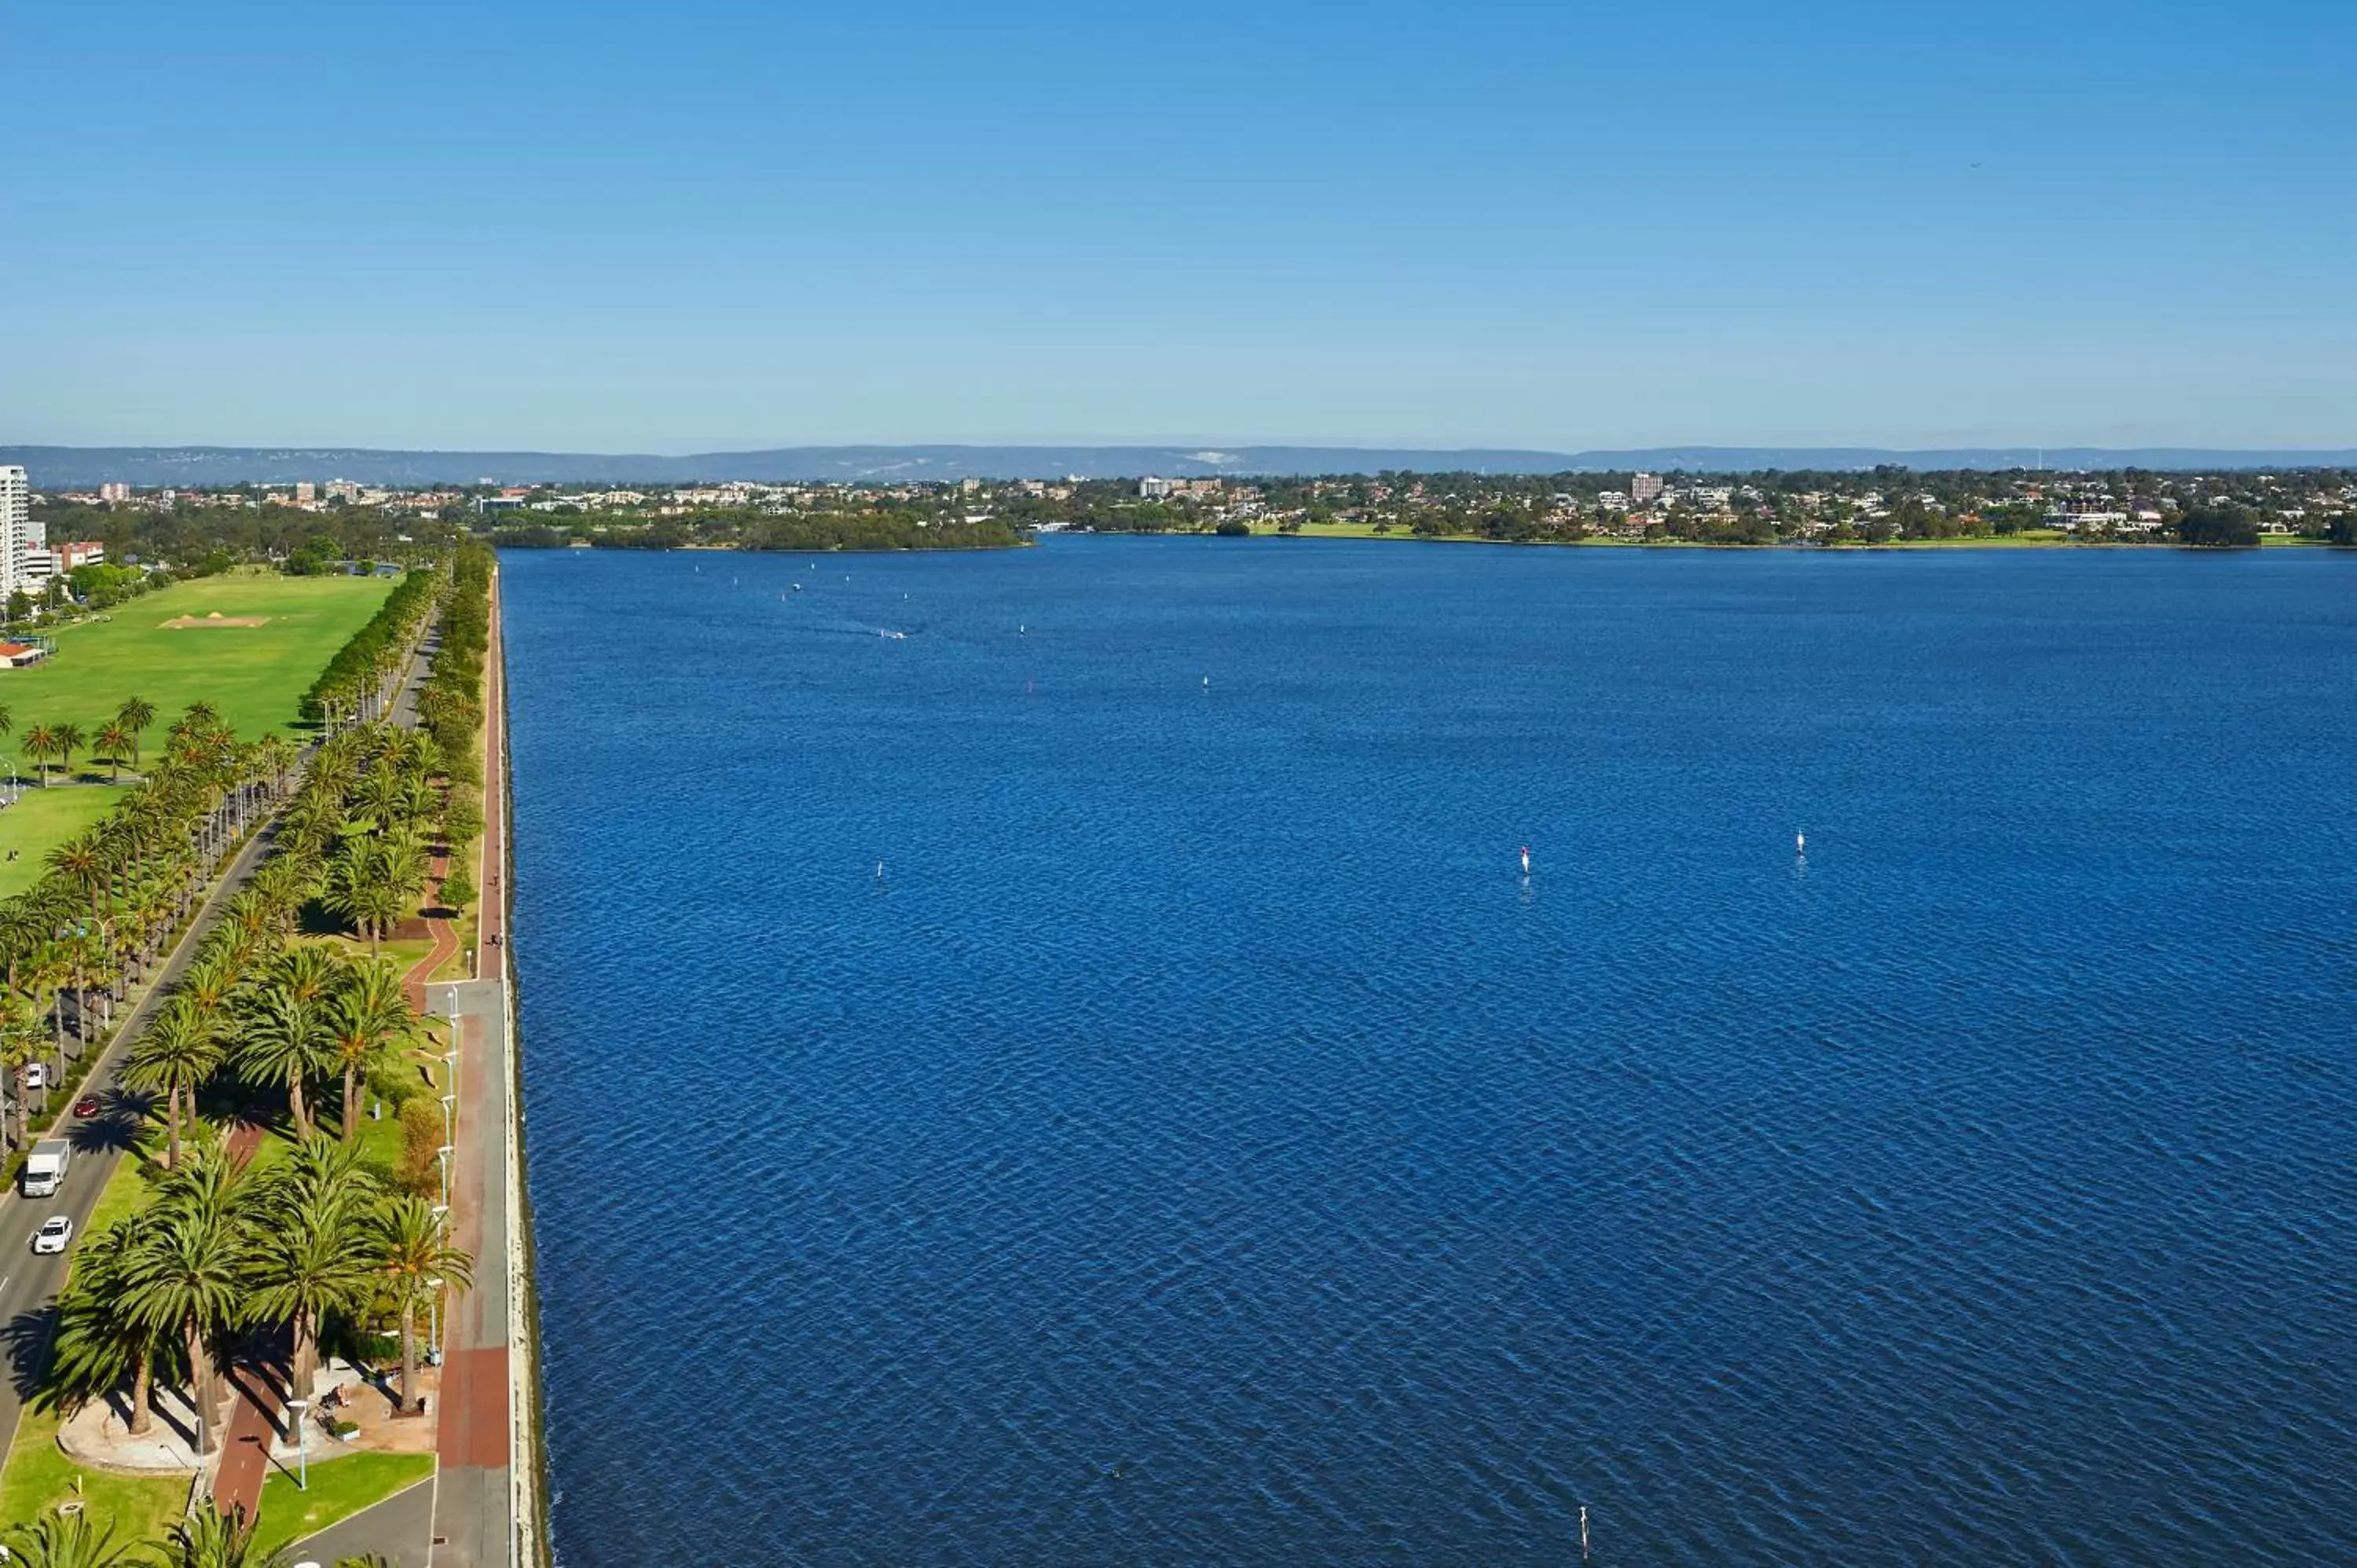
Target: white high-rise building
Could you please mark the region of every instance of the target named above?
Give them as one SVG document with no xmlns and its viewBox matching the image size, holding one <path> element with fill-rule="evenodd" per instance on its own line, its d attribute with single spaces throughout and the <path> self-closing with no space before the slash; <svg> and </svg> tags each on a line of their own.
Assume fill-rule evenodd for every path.
<svg viewBox="0 0 2357 1568">
<path fill-rule="evenodd" d="M 0 600 L 14 592 L 39 593 L 49 576 L 44 526 L 31 519 L 29 488 L 26 468 L 16 466 L 0 466 Z"/>
</svg>

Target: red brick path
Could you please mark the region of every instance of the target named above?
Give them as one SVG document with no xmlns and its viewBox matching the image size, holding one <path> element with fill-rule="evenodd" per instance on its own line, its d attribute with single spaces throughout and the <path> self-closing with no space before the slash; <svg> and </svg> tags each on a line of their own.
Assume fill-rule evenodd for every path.
<svg viewBox="0 0 2357 1568">
<path fill-rule="evenodd" d="M 269 1452 L 276 1434 L 275 1420 L 280 1409 L 277 1393 L 266 1376 L 249 1369 L 243 1375 L 230 1379 L 236 1398 L 225 1434 L 214 1434 L 222 1452 L 212 1489 L 213 1505 L 224 1515 L 242 1510 L 249 1521 L 259 1518 L 262 1489 L 270 1469 Z M 265 1129 L 256 1123 L 242 1121 L 231 1131 L 227 1146 L 231 1157 L 241 1165 L 251 1160 L 259 1147 Z"/>
</svg>

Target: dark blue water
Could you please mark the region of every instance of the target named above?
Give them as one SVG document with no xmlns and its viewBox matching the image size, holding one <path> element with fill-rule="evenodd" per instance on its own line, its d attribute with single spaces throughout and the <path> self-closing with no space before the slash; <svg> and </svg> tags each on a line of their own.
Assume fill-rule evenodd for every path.
<svg viewBox="0 0 2357 1568">
<path fill-rule="evenodd" d="M 1598 1563 L 2311 1563 L 2356 1560 L 2357 837 L 2357 560 L 2310 553 L 1667 553 L 1188 540 L 1058 542 L 1024 553 L 918 559 L 518 553 L 505 557 L 531 1180 L 544 1303 L 556 1548 L 564 1563 L 1566 1563 L 1587 1504 Z"/>
</svg>

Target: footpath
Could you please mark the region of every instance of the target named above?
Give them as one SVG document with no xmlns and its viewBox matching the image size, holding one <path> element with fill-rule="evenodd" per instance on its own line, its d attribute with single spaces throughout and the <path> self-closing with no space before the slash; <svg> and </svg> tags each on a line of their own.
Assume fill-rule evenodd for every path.
<svg viewBox="0 0 2357 1568">
<path fill-rule="evenodd" d="M 210 1495 L 215 1508 L 223 1514 L 242 1514 L 249 1522 L 259 1518 L 263 1488 L 270 1469 L 270 1449 L 278 1437 L 285 1409 L 280 1392 L 271 1379 L 250 1368 L 231 1372 L 229 1380 L 237 1397 L 221 1439 Z M 252 1160 L 261 1144 L 264 1131 L 259 1124 L 242 1121 L 231 1132 L 226 1148 L 231 1160 L 241 1165 Z"/>
</svg>

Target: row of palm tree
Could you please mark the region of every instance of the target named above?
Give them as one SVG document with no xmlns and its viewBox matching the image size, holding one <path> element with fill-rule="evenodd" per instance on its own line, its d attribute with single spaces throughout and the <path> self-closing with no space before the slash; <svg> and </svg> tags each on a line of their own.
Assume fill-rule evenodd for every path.
<svg viewBox="0 0 2357 1568">
<path fill-rule="evenodd" d="M 339 649 L 301 701 L 304 716 L 337 730 L 349 724 L 379 722 L 389 716 L 400 685 L 400 677 L 448 582 L 447 568 L 439 564 L 428 570 L 412 570 L 398 583 L 372 617 Z"/>
<path fill-rule="evenodd" d="M 70 1055 L 82 1054 L 104 1034 L 124 985 L 144 978 L 188 917 L 201 887 L 281 794 L 299 768 L 299 757 L 283 736 L 242 745 L 209 703 L 199 703 L 175 723 L 145 782 L 126 791 L 107 819 L 49 852 L 45 875 L 29 889 L 0 903 L 0 1066 L 16 1077 L 16 1126 L 9 1130 L 21 1141 L 29 1101 L 26 1081 L 31 1063 L 52 1052 L 61 1078 Z"/>
<path fill-rule="evenodd" d="M 26 730 L 18 745 L 35 765 L 37 781 L 46 788 L 49 763 L 58 762 L 65 777 L 71 779 L 73 754 L 91 746 L 110 762 L 110 780 L 119 782 L 122 766 L 127 758 L 135 771 L 141 764 L 142 736 L 157 716 L 153 705 L 136 695 L 125 700 L 115 713 L 87 734 L 79 724 L 62 721 L 45 722 Z M 0 704 L 0 736 L 13 730 L 13 713 Z"/>
<path fill-rule="evenodd" d="M 246 1086 L 285 1090 L 296 1134 L 307 1138 L 319 1131 L 314 1096 L 319 1086 L 340 1079 L 339 1134 L 347 1144 L 358 1137 L 361 1088 L 373 1073 L 398 1067 L 402 1053 L 420 1039 L 419 1020 L 410 1009 L 396 967 L 377 958 L 355 963 L 329 944 L 277 945 L 277 931 L 224 923 L 183 974 L 180 984 L 132 1048 L 124 1071 L 126 1085 L 165 1096 L 167 1169 L 180 1165 L 184 1103 L 192 1125 L 199 1091 L 224 1073 Z"/>
<path fill-rule="evenodd" d="M 113 1524 L 100 1527 L 85 1514 L 45 1517 L 10 1530 L 0 1541 L 11 1568 L 288 1568 L 294 1559 L 291 1551 L 261 1552 L 249 1522 L 206 1509 L 195 1511 L 156 1541 L 119 1541 Z M 374 1553 L 339 1558 L 334 1568 L 392 1568 L 389 1559 Z"/>
<path fill-rule="evenodd" d="M 401 1346 L 400 1405 L 414 1410 L 418 1320 L 440 1291 L 471 1285 L 471 1259 L 447 1241 L 443 1218 L 424 1197 L 394 1190 L 356 1148 L 317 1134 L 300 1141 L 287 1158 L 259 1172 L 210 1145 L 167 1176 L 151 1203 L 91 1236 L 78 1250 L 72 1279 L 59 1299 L 55 1359 L 43 1399 L 65 1405 L 107 1396 L 129 1383 L 129 1431 L 135 1437 L 153 1429 L 153 1388 L 158 1377 L 187 1391 L 196 1419 L 199 1452 L 210 1454 L 225 1369 L 253 1330 L 291 1330 L 293 1388 L 307 1391 L 316 1380 L 322 1338 L 339 1322 L 359 1331 L 387 1322 L 396 1324 Z"/>
</svg>

